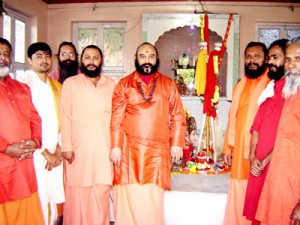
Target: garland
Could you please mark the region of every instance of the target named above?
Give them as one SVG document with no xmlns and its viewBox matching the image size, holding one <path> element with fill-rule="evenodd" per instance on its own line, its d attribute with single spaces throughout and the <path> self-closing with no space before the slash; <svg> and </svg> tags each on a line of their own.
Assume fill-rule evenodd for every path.
<svg viewBox="0 0 300 225">
<path fill-rule="evenodd" d="M 137 81 L 138 91 L 139 89 L 140 94 L 141 94 L 144 101 L 145 102 L 150 102 L 152 100 L 154 91 L 156 86 L 157 78 L 156 76 L 153 81 L 153 84 L 148 98 L 145 97 L 145 94 L 142 88 L 141 83 L 142 82 Z"/>
</svg>

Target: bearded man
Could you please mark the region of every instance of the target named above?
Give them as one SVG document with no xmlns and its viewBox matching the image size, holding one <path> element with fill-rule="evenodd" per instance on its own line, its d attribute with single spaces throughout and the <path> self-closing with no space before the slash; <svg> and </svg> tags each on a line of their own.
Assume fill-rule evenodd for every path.
<svg viewBox="0 0 300 225">
<path fill-rule="evenodd" d="M 109 200 L 110 190 L 112 183 L 112 165 L 109 159 L 110 145 L 110 133 L 111 105 L 113 92 L 115 84 L 112 79 L 101 74 L 101 70 L 103 62 L 103 57 L 101 49 L 94 45 L 89 45 L 83 49 L 81 57 L 81 74 L 68 78 L 64 83 L 62 89 L 60 105 L 61 109 L 61 132 L 62 152 L 63 156 L 68 162 L 66 165 L 66 175 L 65 191 L 66 199 L 64 209 L 64 225 L 81 225 L 92 224 L 109 225 Z"/>
<path fill-rule="evenodd" d="M 0 38 L 0 106 L 1 110 L 0 125 L 0 218 L 0 224 L 11 225 L 21 224 L 24 225 L 44 225 L 43 215 L 37 190 L 37 183 L 32 154 L 35 150 L 41 146 L 42 134 L 41 119 L 32 102 L 30 88 L 26 85 L 10 77 L 9 73 L 12 61 L 11 62 L 12 49 L 11 45 L 5 38 Z"/>
<path fill-rule="evenodd" d="M 250 134 L 250 129 L 254 118 L 258 109 L 257 101 L 260 95 L 265 88 L 269 81 L 269 79 L 267 75 L 268 71 L 266 63 L 267 49 L 263 43 L 257 42 L 250 42 L 247 46 L 244 53 L 245 61 L 245 76 L 239 81 L 234 89 L 232 102 L 229 113 L 229 118 L 224 141 L 223 154 L 225 163 L 232 165 L 228 192 L 227 204 L 224 221 L 224 224 L 233 225 L 239 225 L 250 224 L 243 215 L 243 209 L 247 183 L 250 170 L 249 153 L 251 135 Z"/>
<path fill-rule="evenodd" d="M 300 36 L 288 42 L 285 51 L 285 76 L 286 82 L 283 89 L 283 95 L 285 100 L 277 132 L 276 140 L 268 173 L 265 182 L 258 207 L 256 218 L 264 224 L 281 225 L 289 225 L 300 224 L 300 194 L 299 190 L 300 184 L 300 150 L 300 132 L 300 73 Z"/>
<path fill-rule="evenodd" d="M 111 131 L 112 147 L 110 157 L 114 165 L 114 181 L 113 185 L 114 199 L 115 225 L 121 224 L 132 225 L 138 224 L 159 225 L 164 224 L 164 211 L 163 198 L 165 189 L 170 190 L 171 168 L 171 161 L 178 161 L 183 155 L 182 148 L 184 144 L 186 130 L 186 126 L 184 110 L 179 93 L 174 80 L 158 72 L 159 60 L 157 50 L 152 44 L 146 42 L 137 47 L 135 65 L 136 71 L 121 79 L 114 90 L 112 110 Z"/>
<path fill-rule="evenodd" d="M 62 84 L 67 78 L 78 74 L 78 69 L 79 65 L 78 60 L 78 53 L 77 53 L 75 45 L 71 42 L 63 41 L 59 46 L 58 53 L 57 55 L 59 67 L 54 71 L 49 74 L 50 77 L 55 80 L 60 82 Z"/>
<path fill-rule="evenodd" d="M 255 216 L 260 196 L 268 169 L 271 158 L 276 136 L 278 126 L 284 102 L 284 99 L 282 95 L 282 90 L 285 83 L 284 74 L 284 53 L 286 44 L 288 40 L 286 39 L 281 39 L 273 42 L 268 49 L 268 61 L 267 61 L 269 70 L 268 75 L 271 81 L 261 95 L 258 101 L 260 106 L 251 128 L 251 140 L 249 157 L 250 161 L 250 167 L 251 171 L 249 175 L 243 215 L 248 219 L 252 221 L 252 225 L 260 224 L 260 221 L 255 220 Z"/>
</svg>

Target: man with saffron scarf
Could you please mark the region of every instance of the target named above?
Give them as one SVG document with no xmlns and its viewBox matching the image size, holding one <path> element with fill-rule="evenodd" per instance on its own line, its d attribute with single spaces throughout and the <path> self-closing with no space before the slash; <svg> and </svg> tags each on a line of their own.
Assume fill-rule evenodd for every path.
<svg viewBox="0 0 300 225">
<path fill-rule="evenodd" d="M 52 65 L 52 52 L 50 46 L 43 42 L 38 42 L 30 45 L 27 50 L 28 62 L 31 66 L 32 70 L 27 70 L 24 77 L 21 81 L 25 83 L 30 87 L 32 95 L 33 103 L 42 119 L 42 134 L 43 144 L 34 154 L 34 163 L 38 185 L 38 191 L 41 202 L 44 217 L 45 225 L 52 225 L 60 220 L 56 204 L 62 204 L 65 200 L 63 180 L 63 172 L 61 152 L 61 148 L 59 142 L 59 135 L 60 131 L 59 122 L 59 102 L 61 87 L 60 83 L 50 78 L 48 74 Z"/>
<path fill-rule="evenodd" d="M 257 42 L 250 42 L 247 46 L 244 53 L 245 59 L 245 76 L 239 81 L 234 89 L 232 103 L 229 113 L 229 118 L 224 141 L 223 154 L 225 163 L 232 165 L 225 216 L 224 220 L 224 224 L 233 225 L 239 225 L 250 224 L 243 215 L 244 202 L 250 167 L 249 157 L 250 137 L 251 139 L 250 129 L 257 111 L 258 109 L 257 101 L 260 95 L 267 85 L 269 81 L 267 74 L 268 70 L 266 65 L 267 49 L 263 43 Z"/>
<path fill-rule="evenodd" d="M 41 146 L 42 135 L 41 130 L 41 119 L 32 102 L 30 89 L 28 86 L 13 79 L 8 75 L 11 67 L 12 48 L 10 43 L 5 38 L 0 38 L 0 106 L 1 110 L 0 125 L 0 218 L 0 224 L 11 225 L 43 225 L 44 221 L 37 189 L 37 184 L 32 155 L 35 150 Z"/>
<path fill-rule="evenodd" d="M 284 52 L 287 41 L 287 39 L 280 39 L 273 42 L 270 46 L 268 52 L 268 66 L 269 70 L 268 75 L 271 81 L 261 95 L 258 101 L 260 106 L 251 128 L 251 140 L 249 158 L 251 171 L 249 175 L 243 215 L 248 219 L 252 221 L 252 225 L 259 225 L 260 221 L 255 220 L 255 216 L 259 199 L 267 173 L 272 154 L 279 122 L 284 102 L 284 99 L 282 95 L 282 89 L 285 83 L 284 74 Z"/>
<path fill-rule="evenodd" d="M 143 43 L 137 48 L 135 64 L 136 70 L 125 78 L 121 79 L 114 90 L 112 111 L 111 128 L 112 147 L 110 157 L 114 165 L 114 199 L 115 221 L 116 225 L 124 224 L 129 225 L 139 224 L 156 225 L 160 225 L 164 224 L 164 211 L 163 198 L 165 189 L 170 190 L 171 168 L 171 161 L 178 161 L 183 155 L 182 148 L 185 143 L 186 126 L 184 110 L 178 90 L 174 81 L 170 78 L 165 76 L 157 71 L 159 64 L 157 49 L 151 43 Z"/>
<path fill-rule="evenodd" d="M 300 185 L 300 141 L 300 116 L 300 37 L 297 37 L 288 42 L 285 51 L 285 79 L 286 81 L 282 91 L 285 101 L 282 111 L 271 161 L 259 203 L 256 215 L 256 219 L 267 225 L 293 225 L 300 224 L 300 193 L 299 189 Z"/>
</svg>

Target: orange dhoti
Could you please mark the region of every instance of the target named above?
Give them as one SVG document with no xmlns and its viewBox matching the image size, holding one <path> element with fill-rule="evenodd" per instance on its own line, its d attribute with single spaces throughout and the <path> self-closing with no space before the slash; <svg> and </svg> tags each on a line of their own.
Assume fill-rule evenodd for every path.
<svg viewBox="0 0 300 225">
<path fill-rule="evenodd" d="M 38 195 L 37 191 L 36 193 L 34 193 L 29 197 L 20 200 L 9 202 L 2 204 L 0 204 L 0 224 L 3 225 L 44 225 L 44 220 Z"/>
<path fill-rule="evenodd" d="M 243 213 L 244 204 L 245 196 L 248 180 L 246 179 L 236 179 L 230 178 L 229 188 L 228 193 L 227 205 L 225 215 L 224 221 L 224 225 L 246 225 L 251 224 L 251 221 L 247 220 L 246 217 L 241 216 Z"/>
<path fill-rule="evenodd" d="M 64 205 L 64 225 L 110 225 L 109 212 L 109 202 L 110 190 L 111 186 L 109 185 L 98 184 L 90 187 L 66 187 L 66 201 Z"/>
</svg>

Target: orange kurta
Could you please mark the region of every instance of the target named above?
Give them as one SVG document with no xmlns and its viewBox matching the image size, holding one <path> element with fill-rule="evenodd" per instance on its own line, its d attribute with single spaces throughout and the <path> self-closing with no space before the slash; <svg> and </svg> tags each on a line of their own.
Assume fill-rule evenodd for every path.
<svg viewBox="0 0 300 225">
<path fill-rule="evenodd" d="M 225 136 L 223 152 L 232 154 L 232 166 L 230 178 L 230 182 L 224 224 L 233 225 L 249 224 L 243 216 L 244 201 L 249 173 L 250 171 L 250 164 L 248 158 L 251 134 L 250 133 L 250 129 L 256 113 L 258 109 L 257 101 L 261 93 L 269 82 L 266 71 L 263 75 L 256 79 L 249 79 L 245 77 L 237 84 L 234 90 L 232 104 L 229 113 L 229 117 L 228 124 Z"/>
<path fill-rule="evenodd" d="M 298 89 L 298 93 L 285 101 L 277 133 L 276 140 L 268 172 L 260 199 L 257 211 L 256 218 L 260 221 L 269 225 L 289 225 L 290 221 L 289 219 L 295 206 L 297 205 L 300 199 L 300 193 L 299 189 L 300 185 L 300 132 L 299 134 L 300 128 L 300 92 Z"/>
<path fill-rule="evenodd" d="M 170 136 L 172 146 L 184 146 L 185 130 L 185 117 L 182 102 L 175 83 L 172 79 L 156 72 L 147 85 L 141 81 L 140 75 L 134 71 L 132 74 L 120 80 L 115 89 L 113 97 L 113 102 L 111 126 L 112 147 L 118 147 L 122 148 L 122 158 L 120 166 L 115 166 L 115 170 L 114 185 L 137 183 L 142 184 L 153 183 L 165 189 L 170 189 L 171 168 L 170 155 Z M 148 96 L 152 88 L 154 78 L 157 78 L 156 86 L 153 95 L 153 99 L 149 102 L 144 102 L 141 94 L 138 88 L 137 81 L 141 82 L 141 86 L 145 92 L 145 96 Z"/>
</svg>

